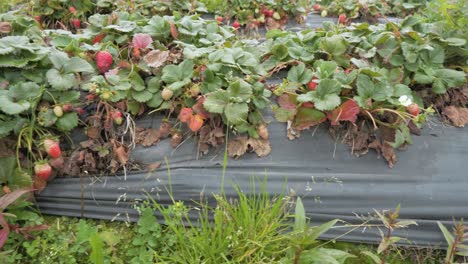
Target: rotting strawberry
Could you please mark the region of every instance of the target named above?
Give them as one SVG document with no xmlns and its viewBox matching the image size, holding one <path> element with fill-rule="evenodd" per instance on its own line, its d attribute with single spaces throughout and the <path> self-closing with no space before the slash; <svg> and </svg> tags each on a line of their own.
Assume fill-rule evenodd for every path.
<svg viewBox="0 0 468 264">
<path fill-rule="evenodd" d="M 52 171 L 52 167 L 44 160 L 43 160 L 35 163 L 34 170 L 35 175 L 39 178 L 46 181 L 51 175 Z"/>
<path fill-rule="evenodd" d="M 123 122 L 123 116 L 122 112 L 118 111 L 113 111 L 111 114 L 112 119 L 116 125 L 121 125 Z"/>
<path fill-rule="evenodd" d="M 59 156 L 61 157 L 51 159 L 49 162 L 49 163 L 53 168 L 58 169 L 62 169 L 64 164 L 64 160 L 63 157 Z"/>
<path fill-rule="evenodd" d="M 76 8 L 74 6 L 70 6 L 69 8 L 69 12 L 73 14 L 76 13 Z"/>
<path fill-rule="evenodd" d="M 77 114 L 82 115 L 85 113 L 84 109 L 79 107 L 77 108 L 74 109 L 74 110 Z"/>
<path fill-rule="evenodd" d="M 340 14 L 338 20 L 340 24 L 344 24 L 346 21 L 346 15 L 344 14 Z"/>
<path fill-rule="evenodd" d="M 313 8 L 315 11 L 320 11 L 321 7 L 319 4 L 315 4 L 314 3 Z"/>
<path fill-rule="evenodd" d="M 186 108 L 182 108 L 179 114 L 179 120 L 184 123 L 189 122 L 190 118 L 193 114 L 193 112 L 192 108 L 190 108 L 184 107 Z"/>
<path fill-rule="evenodd" d="M 102 74 L 108 71 L 112 65 L 113 63 L 113 58 L 111 54 L 107 51 L 99 51 L 96 55 L 96 64 L 99 72 Z"/>
<path fill-rule="evenodd" d="M 414 103 L 411 104 L 406 108 L 408 113 L 415 117 L 419 115 L 420 110 L 418 104 Z"/>
<path fill-rule="evenodd" d="M 269 135 L 269 133 L 266 125 L 264 124 L 260 124 L 257 128 L 257 134 L 258 134 L 260 138 L 265 139 L 265 140 L 268 139 Z"/>
<path fill-rule="evenodd" d="M 164 100 L 166 101 L 172 98 L 173 94 L 173 91 L 172 90 L 168 88 L 164 88 L 162 92 L 161 91 L 161 95 L 163 99 Z"/>
<path fill-rule="evenodd" d="M 189 122 L 189 127 L 191 131 L 196 132 L 203 126 L 204 121 L 202 117 L 200 115 L 196 114 L 191 116 Z"/>
<path fill-rule="evenodd" d="M 48 139 L 44 139 L 43 144 L 44 148 L 48 155 L 52 158 L 57 158 L 61 156 L 61 149 L 59 144 L 58 141 L 57 141 L 53 139 L 47 138 Z"/>
<path fill-rule="evenodd" d="M 183 137 L 182 133 L 178 131 L 178 132 L 173 133 L 173 135 L 171 137 L 171 145 L 174 149 L 175 148 L 182 142 Z"/>
<path fill-rule="evenodd" d="M 63 110 L 64 109 L 60 106 L 55 106 L 53 109 L 53 111 L 55 115 L 55 116 L 60 117 L 62 117 L 64 113 Z"/>
<path fill-rule="evenodd" d="M 310 90 L 313 91 L 315 90 L 318 84 L 313 80 L 317 80 L 318 78 L 314 76 L 311 81 L 309 81 L 307 85 Z"/>
<path fill-rule="evenodd" d="M 77 29 L 81 28 L 81 21 L 78 19 L 72 19 L 72 23 L 75 28 Z"/>
<path fill-rule="evenodd" d="M 217 22 L 222 23 L 223 21 L 223 17 L 219 16 L 217 16 L 216 19 Z"/>
<path fill-rule="evenodd" d="M 241 26 L 239 22 L 237 20 L 233 22 L 232 26 L 236 29 L 237 29 Z"/>
</svg>

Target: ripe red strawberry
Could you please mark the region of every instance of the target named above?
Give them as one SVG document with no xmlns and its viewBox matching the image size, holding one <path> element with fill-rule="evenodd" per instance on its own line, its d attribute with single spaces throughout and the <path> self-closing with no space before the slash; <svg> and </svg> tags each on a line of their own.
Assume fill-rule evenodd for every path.
<svg viewBox="0 0 468 264">
<path fill-rule="evenodd" d="M 313 91 L 315 90 L 318 84 L 315 82 L 313 81 L 315 80 L 319 79 L 318 78 L 314 76 L 310 82 L 309 80 L 309 83 L 307 85 L 310 90 Z"/>
<path fill-rule="evenodd" d="M 72 6 L 69 7 L 69 12 L 72 13 L 72 14 L 76 12 L 76 8 Z"/>
<path fill-rule="evenodd" d="M 271 9 L 272 10 L 268 9 L 266 9 L 262 12 L 265 16 L 270 17 L 272 17 L 275 11 Z"/>
<path fill-rule="evenodd" d="M 412 115 L 414 116 L 418 116 L 418 115 L 420 111 L 418 104 L 414 103 L 413 103 L 408 106 L 407 107 L 407 112 Z"/>
<path fill-rule="evenodd" d="M 100 43 L 105 36 L 105 35 L 106 34 L 102 33 L 98 35 L 93 39 L 92 43 L 94 44 L 99 43 Z"/>
<path fill-rule="evenodd" d="M 60 106 L 55 106 L 53 109 L 54 114 L 58 117 L 62 117 L 64 113 L 63 110 L 64 109 Z"/>
<path fill-rule="evenodd" d="M 78 19 L 72 19 L 72 23 L 75 28 L 78 29 L 81 27 L 81 21 Z"/>
<path fill-rule="evenodd" d="M 219 16 L 215 18 L 217 19 L 216 20 L 220 23 L 224 22 L 223 21 L 223 17 Z"/>
<path fill-rule="evenodd" d="M 241 26 L 239 22 L 237 20 L 233 22 L 232 26 L 236 29 L 237 29 Z"/>
<path fill-rule="evenodd" d="M 345 70 L 345 74 L 348 74 L 346 75 L 350 74 L 351 70 L 352 72 L 352 68 L 348 68 L 346 69 Z"/>
<path fill-rule="evenodd" d="M 338 20 L 340 24 L 344 24 L 346 21 L 346 15 L 345 14 L 341 14 L 340 13 L 339 18 Z"/>
<path fill-rule="evenodd" d="M 121 125 L 123 122 L 123 114 L 119 111 L 113 111 L 111 114 L 112 119 L 116 125 Z"/>
<path fill-rule="evenodd" d="M 267 138 L 268 140 L 269 135 L 267 127 L 265 124 L 260 124 L 257 128 L 257 132 L 260 137 L 261 138 L 266 140 Z"/>
<path fill-rule="evenodd" d="M 313 9 L 316 11 L 320 11 L 321 7 L 319 4 L 315 4 L 314 6 L 313 4 Z"/>
<path fill-rule="evenodd" d="M 50 165 L 45 161 L 40 161 L 35 163 L 34 170 L 36 176 L 43 180 L 48 180 L 52 172 L 52 169 Z"/>
<path fill-rule="evenodd" d="M 192 108 L 190 108 L 184 107 L 186 108 L 182 108 L 179 114 L 179 120 L 184 123 L 188 122 L 193 114 L 193 112 Z"/>
<path fill-rule="evenodd" d="M 37 16 L 34 16 L 34 19 L 39 23 L 41 23 L 41 17 L 39 15 L 35 15 Z"/>
<path fill-rule="evenodd" d="M 163 100 L 167 100 L 166 101 L 170 99 L 170 97 L 171 99 L 173 95 L 173 91 L 172 90 L 168 88 L 164 88 L 162 92 L 161 93 Z"/>
<path fill-rule="evenodd" d="M 52 139 L 46 139 L 43 141 L 43 145 L 48 155 L 53 158 L 57 158 L 61 156 L 61 151 L 60 146 L 58 142 Z"/>
<path fill-rule="evenodd" d="M 189 126 L 190 130 L 194 132 L 197 132 L 202 127 L 204 122 L 203 118 L 200 115 L 196 114 L 198 115 L 193 115 L 190 117 Z"/>
<path fill-rule="evenodd" d="M 107 51 L 99 51 L 96 55 L 96 64 L 98 69 L 100 73 L 104 73 L 108 71 L 113 63 L 113 58 L 111 54 Z"/>
</svg>

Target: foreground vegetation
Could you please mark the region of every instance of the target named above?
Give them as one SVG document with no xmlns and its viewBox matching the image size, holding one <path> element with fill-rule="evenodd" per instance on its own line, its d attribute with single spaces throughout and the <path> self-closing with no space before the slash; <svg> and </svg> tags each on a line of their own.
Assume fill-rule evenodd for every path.
<svg viewBox="0 0 468 264">
<path fill-rule="evenodd" d="M 0 214 L 2 220 L 8 222 L 9 237 L 0 254 L 0 263 L 175 263 L 315 263 L 320 264 L 353 263 L 450 263 L 467 255 L 464 243 L 467 227 L 461 223 L 452 233 L 442 225 L 441 229 L 449 243 L 448 251 L 425 249 L 398 248 L 394 245 L 402 238 L 391 235 L 395 229 L 405 228 L 416 223 L 398 220 L 399 207 L 392 211 L 375 212 L 375 216 L 382 221 L 382 240 L 378 246 L 360 245 L 319 240 L 319 236 L 330 229 L 343 227 L 345 223 L 335 220 L 313 227 L 309 226 L 301 199 L 283 194 L 271 196 L 266 190 L 266 183 L 262 182 L 259 187 L 253 184 L 247 195 L 237 187 L 237 197 L 227 197 L 223 195 L 213 195 L 214 204 L 208 205 L 207 200 L 188 205 L 176 200 L 170 205 L 164 206 L 151 198 L 135 206 L 140 216 L 137 224 L 129 223 L 89 220 L 61 217 L 43 217 L 30 207 L 31 203 L 21 199 L 14 202 L 14 198 L 27 194 L 28 190 L 15 191 L 1 198 L 0 203 L 2 207 L 8 206 L 8 210 Z M 155 214 L 160 216 L 159 220 L 164 219 L 165 225 L 159 224 Z M 363 223 L 360 227 L 365 227 L 367 223 Z"/>
</svg>

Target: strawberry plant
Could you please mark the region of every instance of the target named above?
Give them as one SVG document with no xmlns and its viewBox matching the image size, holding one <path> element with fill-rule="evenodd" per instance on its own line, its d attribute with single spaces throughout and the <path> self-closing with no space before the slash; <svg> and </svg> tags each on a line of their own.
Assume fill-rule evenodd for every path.
<svg viewBox="0 0 468 264">
<path fill-rule="evenodd" d="M 361 120 L 368 120 L 375 129 L 381 126 L 392 128 L 394 135 L 384 140 L 388 146 L 397 148 L 411 142 L 407 126 L 420 127 L 432 109 L 423 110 L 423 100 L 420 96 L 426 93 L 444 94 L 448 89 L 462 85 L 465 81 L 465 73 L 454 69 L 459 62 L 445 55 L 448 51 L 466 44 L 465 40 L 457 38 L 446 40 L 443 36 L 431 34 L 419 25 L 423 22 L 415 17 L 410 17 L 403 21 L 400 26 L 390 23 L 385 25 L 373 26 L 362 24 L 346 28 L 336 27 L 326 23 L 324 31 L 306 31 L 298 33 L 288 33 L 276 31 L 269 32 L 266 52 L 264 56 L 264 65 L 272 74 L 278 70 L 278 64 L 281 68 L 290 67 L 287 77 L 273 92 L 278 96 L 278 105 L 275 109 L 277 120 L 289 123 L 288 137 L 293 138 L 299 136 L 299 131 L 329 120 L 332 125 L 336 125 L 343 121 L 357 122 Z M 386 157 L 391 167 L 396 160 L 393 154 Z"/>
<path fill-rule="evenodd" d="M 313 10 L 320 13 L 322 16 L 326 16 L 330 15 L 339 17 L 339 22 L 343 24 L 349 19 L 363 18 L 368 21 L 375 22 L 377 18 L 388 16 L 393 16 L 404 17 L 413 14 L 424 7 L 428 1 L 424 0 L 392 0 L 388 1 L 378 0 L 374 0 L 360 1 L 354 0 L 336 1 L 324 0 L 322 1 L 315 1 L 317 2 L 314 6 Z"/>
</svg>

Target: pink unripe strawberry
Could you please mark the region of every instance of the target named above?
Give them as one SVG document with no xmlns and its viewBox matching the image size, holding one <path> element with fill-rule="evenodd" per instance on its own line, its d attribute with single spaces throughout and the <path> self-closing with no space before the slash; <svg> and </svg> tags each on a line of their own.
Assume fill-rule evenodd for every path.
<svg viewBox="0 0 468 264">
<path fill-rule="evenodd" d="M 415 103 L 413 103 L 408 106 L 407 107 L 407 112 L 412 115 L 414 116 L 418 116 L 418 115 L 420 111 L 419 106 Z"/>
<path fill-rule="evenodd" d="M 50 165 L 45 161 L 38 161 L 40 162 L 36 162 L 34 168 L 35 175 L 43 180 L 48 180 L 52 172 L 52 169 Z"/>
</svg>

